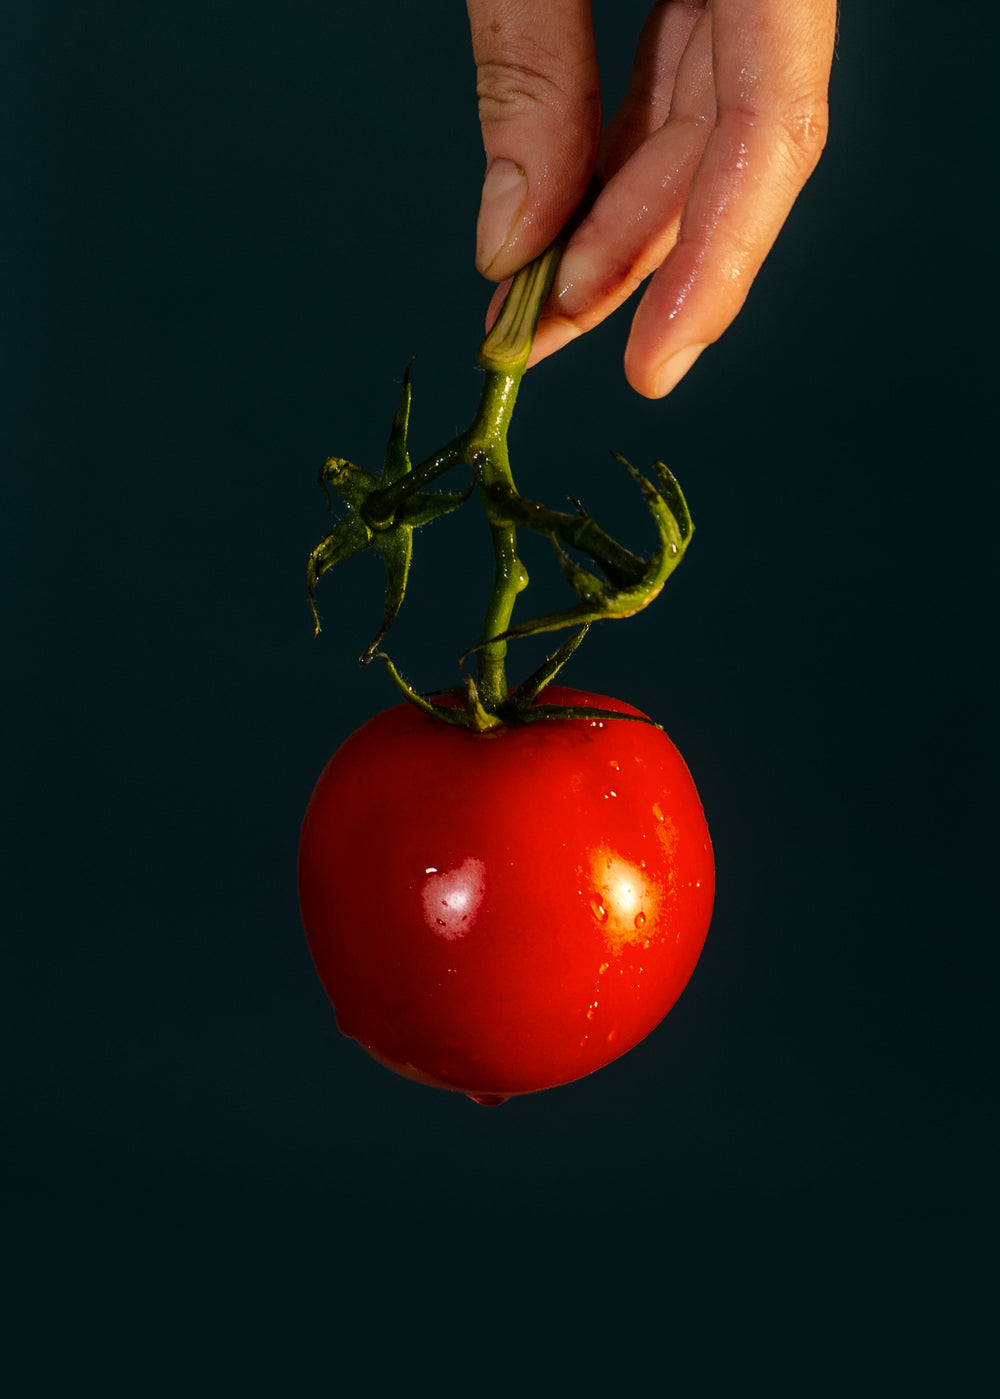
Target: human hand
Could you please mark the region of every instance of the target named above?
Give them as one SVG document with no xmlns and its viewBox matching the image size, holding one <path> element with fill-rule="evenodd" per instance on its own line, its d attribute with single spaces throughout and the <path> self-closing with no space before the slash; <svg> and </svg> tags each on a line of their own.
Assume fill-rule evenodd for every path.
<svg viewBox="0 0 1000 1399">
<path fill-rule="evenodd" d="M 804 183 L 820 158 L 827 131 L 827 89 L 835 35 L 837 0 L 658 0 L 642 29 L 628 94 L 602 136 L 600 88 L 589 0 L 468 0 L 487 169 L 477 232 L 477 266 L 489 279 L 502 282 L 546 248 L 575 211 L 593 175 L 601 188 L 596 201 L 570 239 L 536 335 L 531 365 L 598 324 L 653 274 L 633 319 L 625 357 L 625 376 L 638 393 L 658 399 L 671 391 L 703 351 L 731 324 Z M 491 304 L 491 317 L 500 304 L 502 287 Z"/>
</svg>

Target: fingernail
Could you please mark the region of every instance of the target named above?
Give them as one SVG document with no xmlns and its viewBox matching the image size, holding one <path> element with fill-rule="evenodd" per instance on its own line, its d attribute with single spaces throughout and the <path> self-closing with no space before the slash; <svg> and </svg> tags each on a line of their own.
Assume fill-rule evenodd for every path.
<svg viewBox="0 0 1000 1399">
<path fill-rule="evenodd" d="M 506 243 L 527 196 L 528 184 L 524 170 L 511 160 L 499 157 L 492 162 L 485 177 L 477 228 L 477 247 L 476 262 L 480 272 L 487 273 Z"/>
<path fill-rule="evenodd" d="M 666 360 L 657 373 L 655 380 L 655 397 L 660 398 L 669 393 L 686 374 L 707 347 L 707 343 L 692 345 L 676 353 Z"/>
<path fill-rule="evenodd" d="M 551 298 L 552 304 L 562 308 L 581 309 L 587 305 L 588 296 L 597 278 L 597 269 L 593 259 L 586 253 L 571 248 L 562 256 L 557 269 L 557 278 Z"/>
</svg>

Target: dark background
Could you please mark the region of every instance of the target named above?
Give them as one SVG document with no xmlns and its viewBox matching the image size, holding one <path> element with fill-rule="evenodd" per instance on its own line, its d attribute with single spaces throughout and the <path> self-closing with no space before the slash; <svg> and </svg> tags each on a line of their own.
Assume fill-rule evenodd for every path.
<svg viewBox="0 0 1000 1399">
<path fill-rule="evenodd" d="M 521 489 L 556 504 L 568 489 L 644 548 L 646 526 L 604 452 L 667 460 L 684 484 L 699 531 L 684 565 L 650 613 L 591 635 L 566 677 L 580 687 L 616 691 L 663 721 L 696 775 L 714 836 L 720 888 L 710 941 L 684 998 L 649 1041 L 594 1078 L 492 1111 L 394 1078 L 338 1034 L 301 937 L 293 878 L 298 826 L 318 770 L 351 729 L 394 698 L 383 674 L 353 665 L 381 612 L 377 561 L 358 559 L 322 583 L 323 637 L 313 644 L 303 593 L 304 556 L 327 528 L 314 472 L 330 452 L 378 469 L 405 362 L 415 353 L 412 446 L 422 456 L 469 423 L 479 391 L 474 355 L 488 293 L 471 264 L 482 157 L 464 9 L 455 3 L 387 4 L 359 16 L 333 3 L 147 3 L 16 3 L 5 9 L 4 495 L 4 1100 L 5 1248 L 34 1373 L 119 1373 L 141 1394 L 167 1369 L 226 1394 L 245 1371 L 292 1393 L 363 1360 L 374 1392 L 394 1374 L 439 1384 L 465 1356 L 483 1378 L 531 1363 L 535 1383 L 560 1387 L 571 1365 L 628 1391 L 630 1367 L 652 1345 L 662 1378 L 761 1372 L 811 1393 L 837 1364 L 892 1378 L 903 1361 L 964 1363 L 978 1334 L 981 1271 L 994 1246 L 991 1119 L 993 760 L 992 472 L 982 445 L 986 380 L 977 269 L 993 261 L 967 195 L 979 161 L 968 33 L 918 4 L 902 20 L 854 5 L 842 22 L 829 149 L 734 327 L 666 402 L 641 401 L 621 375 L 626 313 L 529 375 L 511 439 Z M 413 586 L 392 652 L 418 685 L 440 685 L 477 627 L 486 544 L 463 514 L 418 536 Z M 596 5 L 609 111 L 623 90 L 643 7 Z M 541 553 L 532 566 L 540 603 L 554 567 Z"/>
</svg>

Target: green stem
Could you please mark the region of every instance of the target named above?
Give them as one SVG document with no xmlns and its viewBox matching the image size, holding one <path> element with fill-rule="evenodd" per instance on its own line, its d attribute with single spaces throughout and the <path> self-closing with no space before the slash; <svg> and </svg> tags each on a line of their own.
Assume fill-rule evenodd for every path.
<svg viewBox="0 0 1000 1399">
<path fill-rule="evenodd" d="M 548 295 L 563 248 L 563 239 L 555 242 L 541 255 L 516 274 L 496 320 L 478 350 L 479 363 L 487 370 L 511 371 L 517 368 L 523 371 L 529 357 L 540 312 Z"/>
<path fill-rule="evenodd" d="M 639 581 L 645 573 L 646 563 L 603 531 L 592 518 L 584 514 L 571 514 L 549 510 L 542 505 L 501 487 L 492 493 L 495 508 L 513 523 L 545 537 L 557 539 L 562 545 L 580 550 L 596 561 L 618 581 L 634 583 Z"/>
<path fill-rule="evenodd" d="M 516 529 L 513 523 L 497 518 L 486 492 L 489 487 L 504 482 L 513 488 L 505 439 L 493 444 L 483 457 L 480 466 L 481 480 L 480 497 L 489 520 L 494 558 L 494 578 L 479 638 L 480 648 L 477 652 L 477 686 L 481 703 L 488 712 L 494 712 L 507 698 L 505 664 L 508 642 L 492 640 L 508 630 L 517 596 L 528 585 L 527 573 L 518 555 Z"/>
<path fill-rule="evenodd" d="M 507 698 L 505 666 L 507 642 L 492 640 L 508 630 L 517 596 L 528 585 L 527 573 L 518 555 L 515 521 L 497 504 L 497 496 L 517 495 L 510 468 L 507 435 L 518 391 L 529 357 L 539 316 L 550 288 L 562 248 L 555 245 L 516 275 L 496 321 L 480 346 L 477 358 L 487 373 L 479 409 L 467 436 L 467 458 L 477 471 L 480 487 L 480 499 L 490 524 L 494 559 L 494 577 L 477 649 L 477 686 L 481 704 L 493 714 Z"/>
</svg>

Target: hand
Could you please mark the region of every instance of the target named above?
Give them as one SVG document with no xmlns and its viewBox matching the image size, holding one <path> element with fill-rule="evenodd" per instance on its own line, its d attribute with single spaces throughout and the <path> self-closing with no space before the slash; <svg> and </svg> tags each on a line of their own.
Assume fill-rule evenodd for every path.
<svg viewBox="0 0 1000 1399">
<path fill-rule="evenodd" d="M 836 0 L 659 0 L 641 32 L 628 95 L 601 138 L 600 90 L 589 0 L 468 0 L 487 167 L 477 233 L 477 266 L 490 280 L 503 281 L 545 249 L 570 218 L 595 174 L 601 193 L 567 245 L 529 363 L 535 363 L 598 324 L 653 273 L 634 317 L 625 357 L 625 375 L 639 394 L 658 399 L 671 391 L 700 355 L 731 324 L 786 217 L 822 153 L 827 127 L 827 90 L 836 26 Z"/>
</svg>

